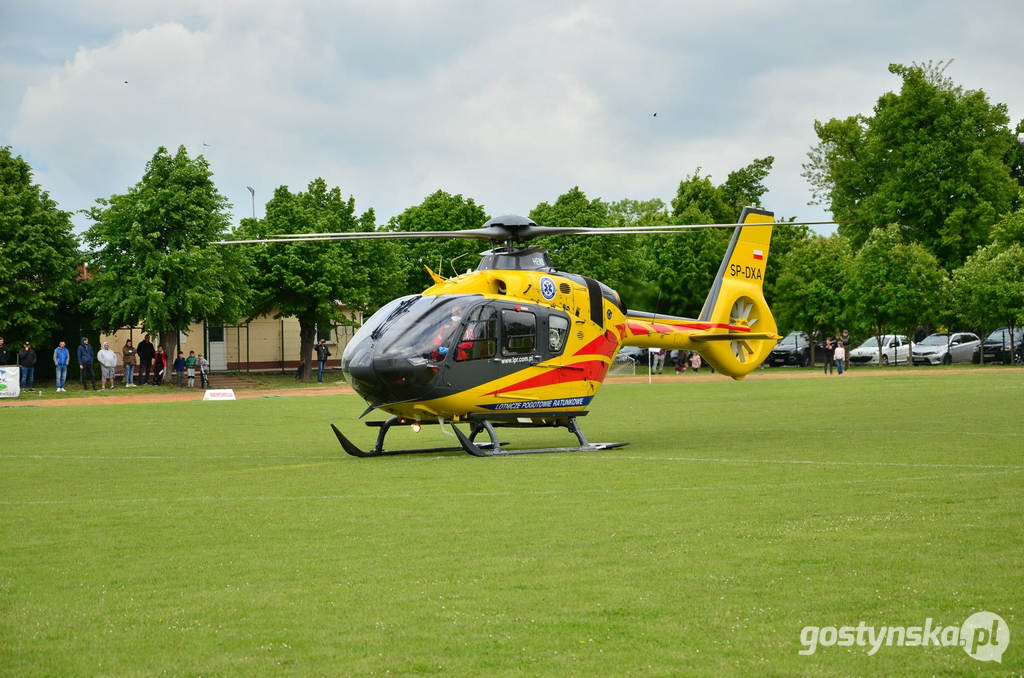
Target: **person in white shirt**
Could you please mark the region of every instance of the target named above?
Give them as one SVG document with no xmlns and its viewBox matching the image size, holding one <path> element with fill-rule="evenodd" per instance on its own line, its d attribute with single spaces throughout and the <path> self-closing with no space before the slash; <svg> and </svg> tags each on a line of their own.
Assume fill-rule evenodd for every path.
<svg viewBox="0 0 1024 678">
<path fill-rule="evenodd" d="M 842 375 L 844 371 L 844 363 L 846 354 L 843 342 L 841 341 L 837 341 L 837 345 L 835 349 L 833 358 L 839 375 Z"/>
<path fill-rule="evenodd" d="M 105 390 L 108 379 L 112 390 L 114 387 L 114 375 L 117 362 L 117 355 L 114 351 L 110 349 L 109 342 L 103 342 L 103 348 L 97 353 L 97 359 L 101 366 L 101 388 Z"/>
</svg>

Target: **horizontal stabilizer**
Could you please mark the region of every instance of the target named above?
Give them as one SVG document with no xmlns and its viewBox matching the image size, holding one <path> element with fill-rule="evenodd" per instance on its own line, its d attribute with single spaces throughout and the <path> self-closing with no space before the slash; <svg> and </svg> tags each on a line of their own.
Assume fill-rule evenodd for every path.
<svg viewBox="0 0 1024 678">
<path fill-rule="evenodd" d="M 724 333 L 720 334 L 693 335 L 689 339 L 694 342 L 725 341 L 760 340 L 777 340 L 781 338 L 781 335 L 774 333 Z"/>
</svg>

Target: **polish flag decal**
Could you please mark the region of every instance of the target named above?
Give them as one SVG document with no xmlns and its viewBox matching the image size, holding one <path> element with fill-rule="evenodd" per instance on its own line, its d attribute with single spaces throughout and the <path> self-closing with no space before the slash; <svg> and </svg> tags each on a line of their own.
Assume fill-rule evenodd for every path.
<svg viewBox="0 0 1024 678">
<path fill-rule="evenodd" d="M 763 260 L 763 251 L 759 249 L 754 249 L 753 252 L 753 258 L 756 260 Z"/>
</svg>

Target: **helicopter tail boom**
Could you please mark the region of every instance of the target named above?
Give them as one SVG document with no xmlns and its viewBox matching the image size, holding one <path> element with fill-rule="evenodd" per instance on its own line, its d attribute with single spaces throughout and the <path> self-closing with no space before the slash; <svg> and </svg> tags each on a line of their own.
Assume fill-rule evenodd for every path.
<svg viewBox="0 0 1024 678">
<path fill-rule="evenodd" d="M 645 347 L 696 350 L 718 371 L 736 379 L 741 379 L 765 360 L 779 337 L 774 319 L 763 294 L 763 283 L 774 219 L 774 213 L 754 208 L 745 208 L 739 221 L 699 317 L 695 319 L 668 317 L 630 311 L 627 315 L 627 330 L 623 344 Z"/>
</svg>

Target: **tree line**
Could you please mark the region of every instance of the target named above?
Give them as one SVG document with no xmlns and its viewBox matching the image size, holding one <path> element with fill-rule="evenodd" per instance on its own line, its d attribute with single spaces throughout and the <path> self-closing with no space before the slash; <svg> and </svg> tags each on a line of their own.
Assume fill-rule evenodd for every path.
<svg viewBox="0 0 1024 678">
<path fill-rule="evenodd" d="M 439 190 L 380 225 L 372 208 L 358 213 L 354 198 L 316 177 L 301 191 L 277 187 L 261 219 L 244 219 L 232 229 L 228 202 L 218 190 L 206 158 L 158 148 L 137 184 L 84 210 L 91 223 L 79 243 L 69 218 L 31 178 L 31 167 L 8 146 L 0 151 L 0 333 L 42 346 L 59 332 L 73 336 L 81 326 L 104 331 L 141 324 L 173 347 L 174 333 L 195 321 L 232 324 L 272 312 L 300 320 L 300 359 L 310 361 L 317 329 L 350 322 L 336 303 L 367 314 L 394 297 L 420 292 L 431 283 L 424 265 L 447 277 L 475 266 L 480 242 L 463 240 L 304 242 L 250 246 L 214 245 L 217 240 L 260 238 L 286 233 L 449 230 L 478 227 L 491 216 L 473 199 Z M 1011 130 L 1005 105 L 990 103 L 982 91 L 964 91 L 943 74 L 948 63 L 889 67 L 902 86 L 880 97 L 872 114 L 814 123 L 819 143 L 809 151 L 804 176 L 841 225 L 827 238 L 799 225 L 776 227 L 765 275 L 766 293 L 782 328 L 829 334 L 846 327 L 856 334 L 904 331 L 921 324 L 982 330 L 1024 322 L 1024 158 L 1015 133 L 1024 133 L 1024 120 Z M 703 229 L 677 235 L 548 238 L 544 243 L 559 268 L 596 278 L 618 290 L 629 307 L 676 315 L 696 315 L 706 295 L 731 235 L 725 230 Z M 743 206 L 760 206 L 774 158 L 756 158 L 717 184 L 699 168 L 682 178 L 669 204 L 658 198 L 610 202 L 588 196 L 577 186 L 529 211 L 531 219 L 544 225 L 593 227 L 734 222 Z"/>
</svg>

